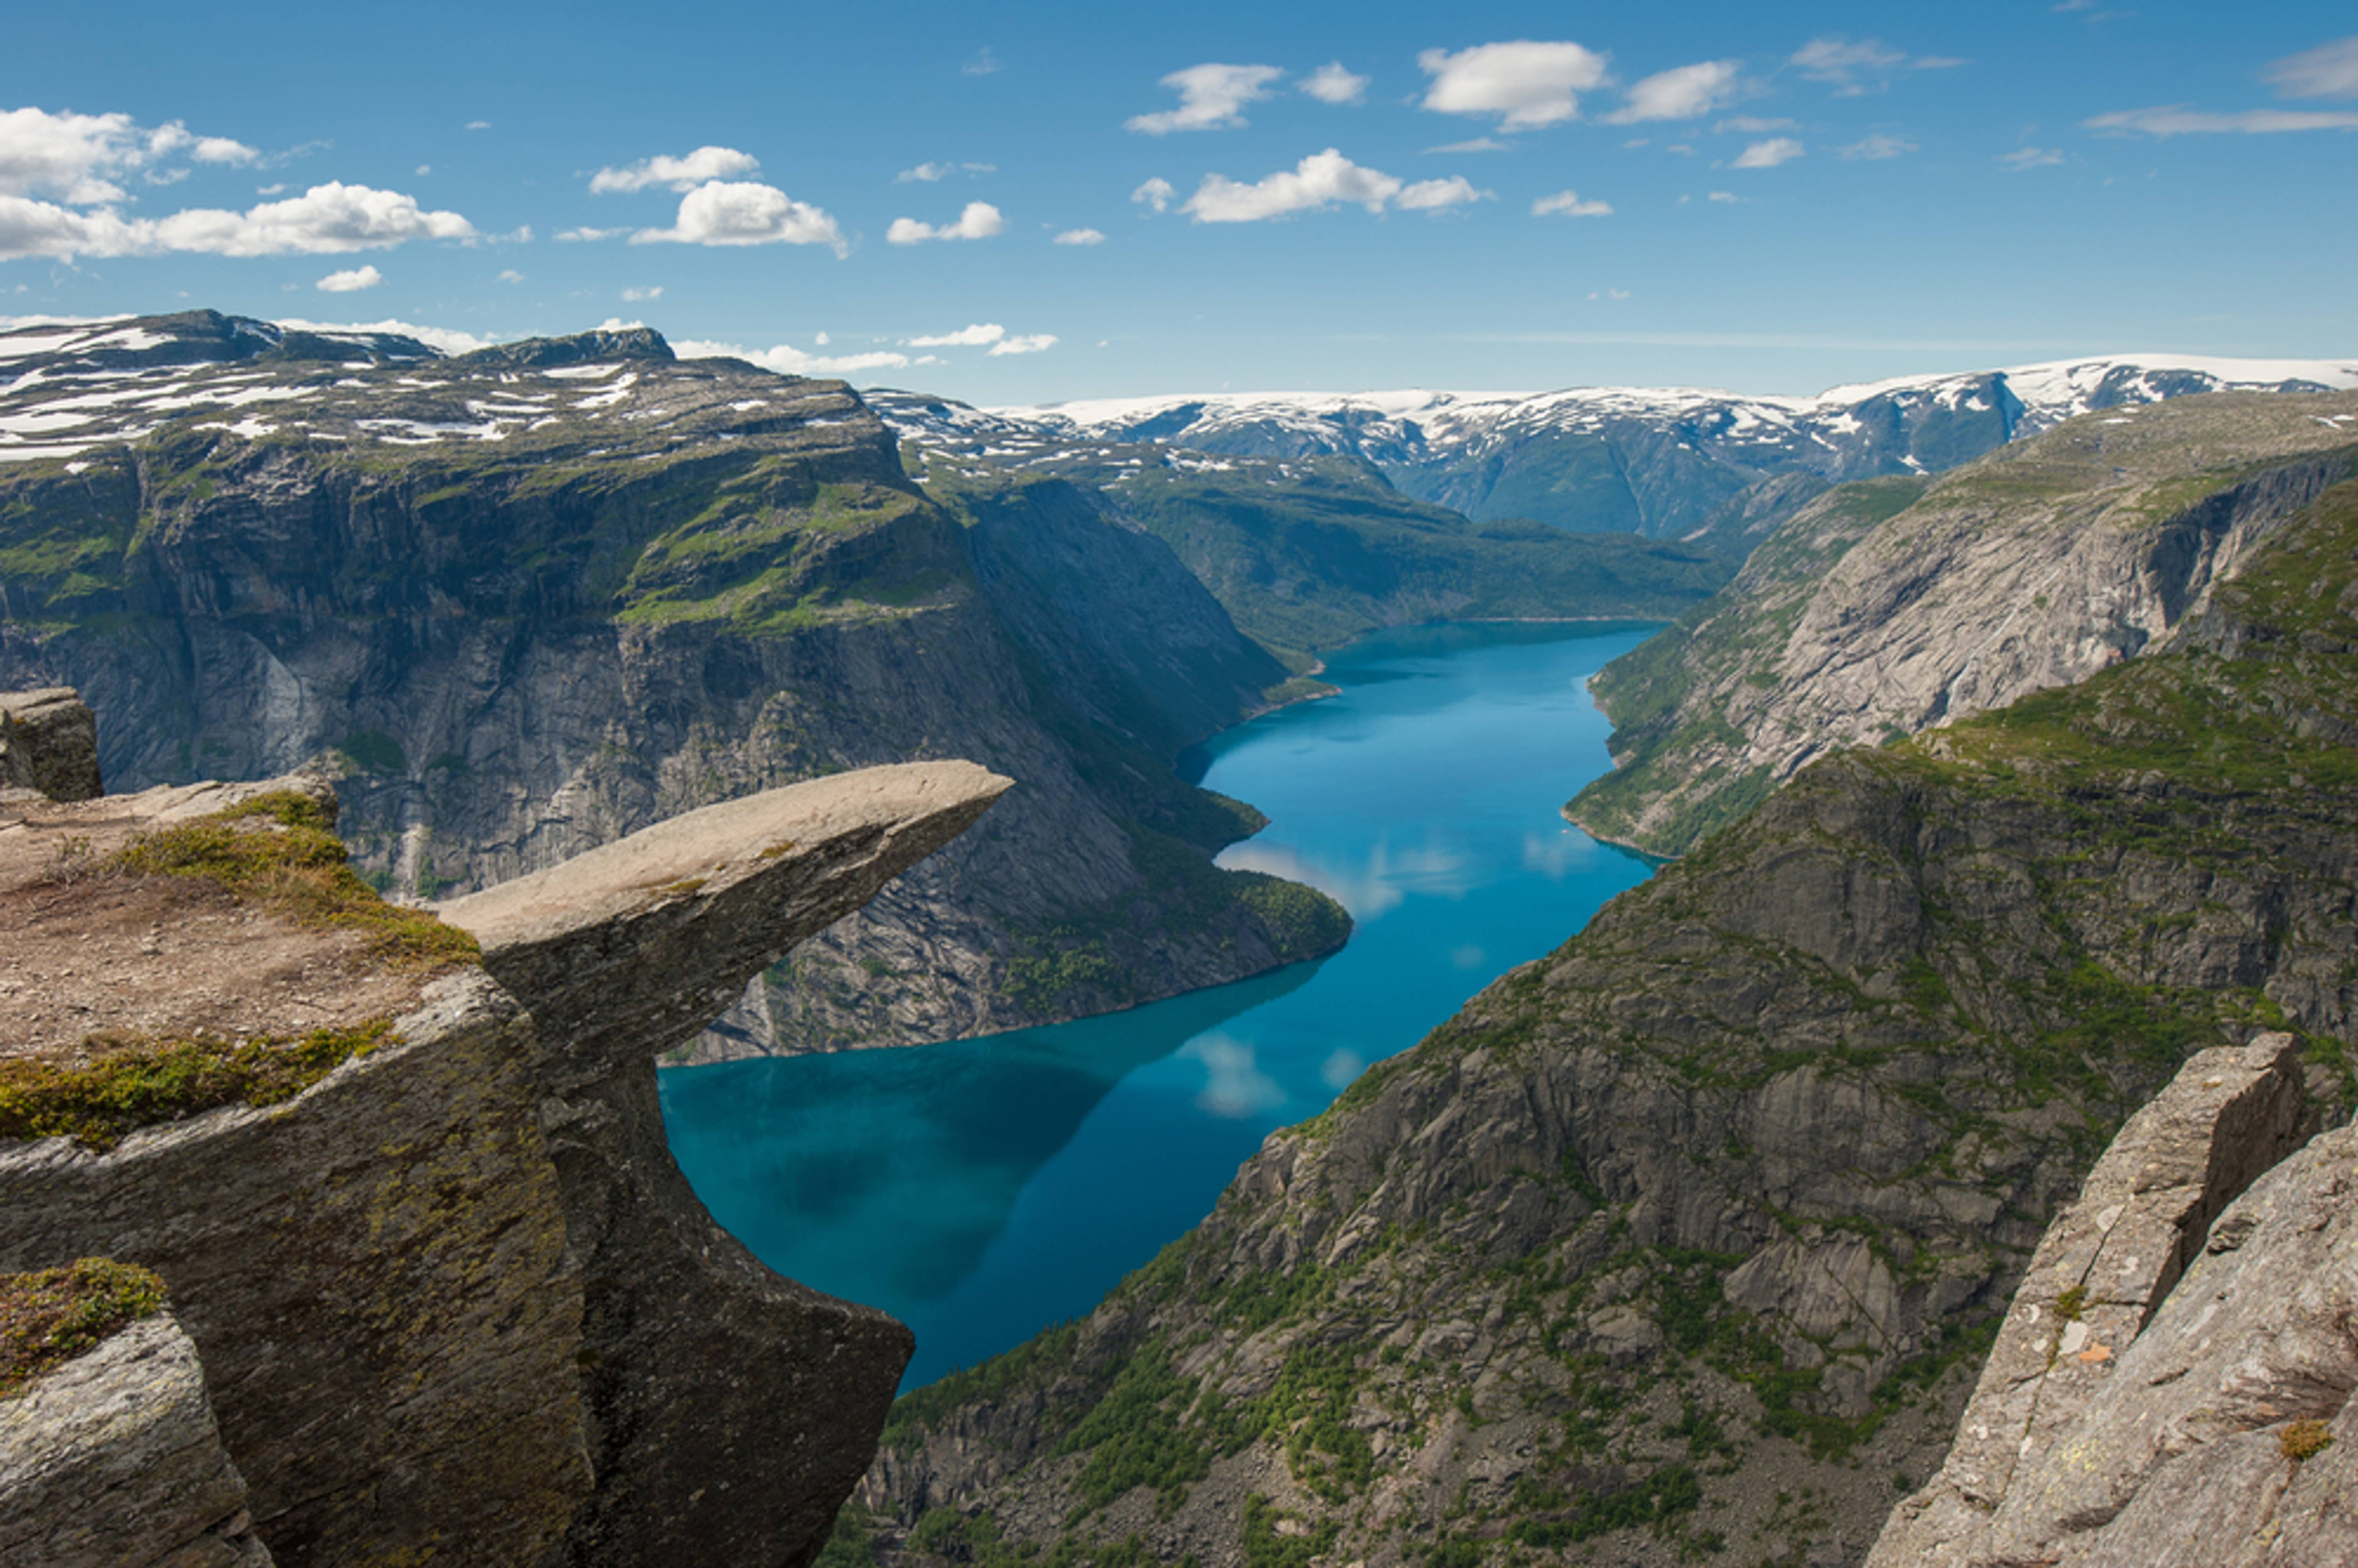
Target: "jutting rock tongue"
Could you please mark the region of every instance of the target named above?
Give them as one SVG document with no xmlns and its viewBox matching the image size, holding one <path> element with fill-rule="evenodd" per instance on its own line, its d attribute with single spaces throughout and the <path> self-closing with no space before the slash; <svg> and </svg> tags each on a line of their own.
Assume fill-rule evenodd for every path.
<svg viewBox="0 0 2358 1568">
<path fill-rule="evenodd" d="M 687 1541 L 706 1562 L 790 1562 L 814 1555 L 839 1505 L 867 1465 L 914 1337 L 886 1314 L 828 1298 L 774 1275 L 712 1221 L 668 1154 L 656 1092 L 655 1057 L 692 1040 L 776 956 L 866 902 L 892 875 L 966 829 L 1011 784 L 972 763 L 946 762 L 864 770 L 691 812 L 549 870 L 444 905 L 441 915 L 482 941 L 484 968 L 532 1010 L 544 1045 L 542 1123 L 568 1218 L 568 1247 L 584 1271 L 583 1390 L 597 1489 L 566 1542 L 568 1562 L 613 1564 L 663 1562 Z"/>
</svg>

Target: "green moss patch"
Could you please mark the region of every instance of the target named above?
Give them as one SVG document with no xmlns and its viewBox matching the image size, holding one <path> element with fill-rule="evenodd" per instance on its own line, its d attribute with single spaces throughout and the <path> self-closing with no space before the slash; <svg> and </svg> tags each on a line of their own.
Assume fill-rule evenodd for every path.
<svg viewBox="0 0 2358 1568">
<path fill-rule="evenodd" d="M 57 1269 L 0 1277 L 0 1398 L 12 1395 L 42 1372 L 81 1355 L 132 1322 L 155 1314 L 167 1299 L 163 1281 L 146 1269 L 93 1257 Z"/>
<path fill-rule="evenodd" d="M 105 1053 L 87 1065 L 63 1065 L 31 1060 L 0 1061 L 0 1136 L 26 1141 L 68 1135 L 92 1150 L 110 1150 L 128 1132 L 234 1103 L 265 1107 L 293 1098 L 346 1061 L 393 1042 L 390 1021 L 378 1019 L 350 1029 L 320 1029 L 293 1039 L 262 1035 L 235 1041 L 208 1033 L 178 1040 L 93 1038 Z"/>
<path fill-rule="evenodd" d="M 471 935 L 442 923 L 428 912 L 389 904 L 347 863 L 345 848 L 330 830 L 329 815 L 318 802 L 294 791 L 265 794 L 226 810 L 178 826 L 139 835 L 103 863 L 103 869 L 131 874 L 195 877 L 213 882 L 241 898 L 253 900 L 304 927 L 358 930 L 370 937 L 369 956 L 405 968 L 432 972 L 479 959 L 480 946 Z"/>
</svg>

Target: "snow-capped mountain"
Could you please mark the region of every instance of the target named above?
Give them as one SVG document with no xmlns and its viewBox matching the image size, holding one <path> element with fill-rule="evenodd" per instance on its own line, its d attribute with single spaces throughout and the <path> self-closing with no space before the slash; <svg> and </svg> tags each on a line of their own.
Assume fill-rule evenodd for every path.
<svg viewBox="0 0 2358 1568">
<path fill-rule="evenodd" d="M 1531 395 L 1410 390 L 1370 394 L 1246 394 L 1100 400 L 989 410 L 888 392 L 867 395 L 905 438 L 1011 462 L 1038 461 L 1081 445 L 1150 443 L 1217 454 L 1290 457 L 1335 452 L 1370 461 L 1406 493 L 1486 519 L 1524 516 L 1570 528 L 1677 536 L 1693 533 L 1747 487 L 1768 477 L 1805 473 L 1830 483 L 1879 474 L 1941 470 L 2082 413 L 2214 391 L 2311 392 L 2358 387 L 2358 361 L 2254 361 L 2156 354 L 2111 356 L 1833 388 L 1813 396 L 1751 396 L 1705 389 L 1583 388 Z"/>
</svg>

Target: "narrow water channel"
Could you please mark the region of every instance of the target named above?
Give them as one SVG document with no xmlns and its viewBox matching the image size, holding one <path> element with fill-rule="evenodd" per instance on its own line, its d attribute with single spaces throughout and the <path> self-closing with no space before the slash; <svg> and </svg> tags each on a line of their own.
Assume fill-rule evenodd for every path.
<svg viewBox="0 0 2358 1568">
<path fill-rule="evenodd" d="M 1315 884 L 1344 903 L 1358 923 L 1350 945 L 1329 959 L 1102 1018 L 932 1045 L 664 1069 L 660 1085 L 669 1141 L 684 1171 L 716 1218 L 774 1269 L 817 1289 L 885 1308 L 912 1325 L 919 1341 L 904 1389 L 1010 1347 L 1048 1325 L 1086 1313 L 1127 1272 L 1196 1222 L 1269 1131 L 1316 1114 L 1368 1064 L 1412 1045 L 1498 974 L 1563 942 L 1608 899 L 1649 875 L 1648 864 L 1564 825 L 1558 806 L 1608 765 L 1606 722 L 1586 697 L 1586 677 L 1650 634 L 1650 627 L 1513 624 L 1410 629 L 1368 639 L 1331 658 L 1326 675 L 1342 695 L 1279 711 L 1221 734 L 1184 761 L 1204 784 L 1260 806 L 1271 826 L 1220 859 Z"/>
</svg>

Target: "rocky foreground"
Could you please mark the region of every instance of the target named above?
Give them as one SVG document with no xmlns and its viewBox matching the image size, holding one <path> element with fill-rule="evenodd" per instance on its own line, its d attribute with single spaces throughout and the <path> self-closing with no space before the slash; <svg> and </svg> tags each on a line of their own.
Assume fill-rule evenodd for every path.
<svg viewBox="0 0 2358 1568">
<path fill-rule="evenodd" d="M 927 762 L 850 773 L 699 810 L 430 915 L 384 905 L 345 865 L 327 783 L 303 777 L 59 801 L 21 786 L 0 795 L 0 902 L 13 934 L 71 942 L 72 961 L 10 970 L 0 989 L 0 1227 L 2 1362 L 0 1420 L 0 1541 L 13 1561 L 125 1563 L 650 1563 L 688 1541 L 713 1562 L 794 1564 L 812 1556 L 869 1453 L 912 1343 L 901 1324 L 775 1277 L 710 1221 L 668 1156 L 655 1090 L 655 1054 L 690 1041 L 762 968 L 971 826 L 1010 783 L 968 762 Z M 157 1284 L 98 1350 L 45 1368 L 38 1346 L 104 1314 L 42 1318 L 26 1277 L 92 1258 L 148 1272 Z M 319 1016 L 247 1016 L 281 979 L 299 987 Z M 61 1475 L 89 1490 L 62 1512 Z M 160 966 L 188 983 L 147 986 Z M 5 732 L 12 763 L 28 725 Z"/>
</svg>

